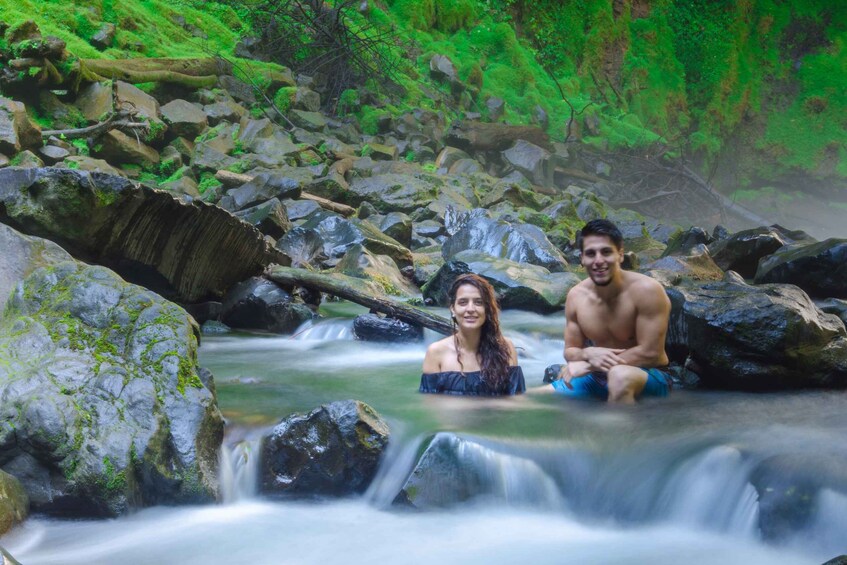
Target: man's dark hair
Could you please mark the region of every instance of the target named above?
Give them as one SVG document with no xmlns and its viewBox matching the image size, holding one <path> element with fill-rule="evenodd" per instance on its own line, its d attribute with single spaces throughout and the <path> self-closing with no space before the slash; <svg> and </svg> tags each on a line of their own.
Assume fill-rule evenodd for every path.
<svg viewBox="0 0 847 565">
<path fill-rule="evenodd" d="M 584 238 L 591 235 L 600 236 L 608 236 L 619 251 L 623 246 L 623 235 L 617 226 L 609 220 L 601 219 L 595 219 L 587 223 L 577 235 L 577 245 L 580 251 L 583 252 L 583 246 Z"/>
</svg>

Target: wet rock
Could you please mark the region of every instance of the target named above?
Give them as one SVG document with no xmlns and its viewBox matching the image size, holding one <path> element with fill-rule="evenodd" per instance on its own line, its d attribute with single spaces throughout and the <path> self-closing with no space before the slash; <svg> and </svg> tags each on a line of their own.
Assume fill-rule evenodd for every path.
<svg viewBox="0 0 847 565">
<path fill-rule="evenodd" d="M 759 262 L 759 267 L 755 274 L 755 283 L 784 283 L 795 284 L 814 297 L 823 298 L 847 298 L 847 239 L 832 239 L 817 243 L 786 247 Z"/>
<path fill-rule="evenodd" d="M 231 332 L 231 328 L 225 324 L 221 322 L 214 320 L 207 320 L 202 324 L 201 329 L 201 333 L 204 335 L 219 335 L 226 334 Z"/>
<path fill-rule="evenodd" d="M 414 326 L 406 322 L 393 318 L 379 316 L 375 314 L 364 314 L 356 317 L 353 323 L 353 332 L 357 339 L 364 341 L 369 341 L 391 343 L 404 343 L 419 342 L 423 340 L 423 328 L 419 326 Z"/>
<path fill-rule="evenodd" d="M 85 256 L 87 260 L 113 267 L 129 280 L 143 281 L 145 286 L 188 303 L 222 295 L 229 286 L 263 270 L 270 262 L 288 264 L 288 259 L 269 245 L 258 231 L 220 208 L 197 201 L 186 203 L 163 191 L 151 190 L 118 176 L 56 168 L 41 169 L 1 169 L 0 177 L 0 220 L 18 225 L 26 234 L 46 236 Z"/>
<path fill-rule="evenodd" d="M 409 213 L 426 204 L 431 200 L 438 185 L 430 178 L 391 173 L 355 178 L 350 184 L 346 199 L 340 202 L 353 206 L 357 206 L 366 200 L 374 205 L 378 211 L 384 213 L 395 211 Z"/>
<path fill-rule="evenodd" d="M 777 390 L 801 387 L 847 387 L 847 332 L 843 323 L 836 316 L 820 312 L 803 291 L 792 285 L 771 284 L 751 286 L 724 282 L 717 282 L 700 285 L 682 285 L 666 289 L 673 305 L 666 344 L 673 361 L 683 363 L 700 376 L 704 386 L 741 390 Z"/>
<path fill-rule="evenodd" d="M 335 267 L 335 271 L 346 275 L 371 281 L 380 287 L 381 292 L 386 295 L 410 298 L 417 295 L 417 290 L 401 272 L 393 260 L 386 256 L 377 255 L 370 252 L 361 245 L 357 244 L 349 248 Z"/>
<path fill-rule="evenodd" d="M 208 126 L 207 116 L 201 108 L 194 104 L 185 100 L 180 99 L 176 99 L 161 107 L 160 111 L 164 121 L 168 124 L 172 134 L 178 136 L 182 136 L 192 139 L 201 134 Z"/>
<path fill-rule="evenodd" d="M 847 325 L 847 300 L 843 300 L 834 298 L 828 298 L 830 299 L 815 301 L 816 306 L 823 312 L 836 315 Z"/>
<path fill-rule="evenodd" d="M 352 245 L 361 244 L 370 251 L 379 255 L 386 255 L 392 258 L 400 268 L 411 265 L 412 261 L 411 252 L 400 243 L 386 235 L 366 220 L 348 219 L 342 218 L 328 212 L 322 211 L 314 214 L 301 225 L 302 229 L 315 229 L 323 241 L 323 252 L 329 258 L 341 258 Z M 283 244 L 281 239 L 280 248 Z"/>
<path fill-rule="evenodd" d="M 261 492 L 268 494 L 286 494 L 298 496 L 331 495 L 340 496 L 364 492 L 374 477 L 381 457 L 389 439 L 389 428 L 385 421 L 368 405 L 358 401 L 348 400 L 324 405 L 307 414 L 294 414 L 281 421 L 262 442 Z"/>
<path fill-rule="evenodd" d="M 288 218 L 285 206 L 278 198 L 273 198 L 265 202 L 243 210 L 234 214 L 239 218 L 256 227 L 259 231 L 276 239 L 280 238 L 291 229 L 291 224 Z"/>
<path fill-rule="evenodd" d="M 24 521 L 29 513 L 29 500 L 25 490 L 19 481 L 11 475 L 0 470 L 0 536 L 9 531 L 12 527 Z"/>
<path fill-rule="evenodd" d="M 297 226 L 290 230 L 277 242 L 276 247 L 291 259 L 291 266 L 300 268 L 305 267 L 318 267 L 329 258 L 324 251 L 324 241 L 320 233 L 316 229 Z"/>
<path fill-rule="evenodd" d="M 277 333 L 291 333 L 304 322 L 314 317 L 311 311 L 305 304 L 295 302 L 291 295 L 271 281 L 258 277 L 254 277 L 235 285 L 227 294 L 223 301 L 221 320 L 229 326 L 236 328 L 265 330 Z"/>
<path fill-rule="evenodd" d="M 0 96 L 0 152 L 11 156 L 23 150 L 40 148 L 42 144 L 41 130 L 37 125 L 31 122 L 26 112 L 26 108 L 24 104 L 11 99 Z"/>
<path fill-rule="evenodd" d="M 481 252 L 471 250 L 458 253 L 445 263 L 422 289 L 424 299 L 429 303 L 441 306 L 449 306 L 447 292 L 454 281 L 459 275 L 470 272 L 478 274 L 491 283 L 497 293 L 500 305 L 505 309 L 517 309 L 543 313 L 550 313 L 559 311 L 563 308 L 567 292 L 581 280 L 577 275 L 567 272 L 552 273 L 545 268 L 494 257 Z"/>
<path fill-rule="evenodd" d="M 221 201 L 220 205 L 226 209 L 236 211 L 265 202 L 273 198 L 281 199 L 294 199 L 299 198 L 301 193 L 300 184 L 297 180 L 284 174 L 276 173 L 258 173 L 252 180 L 238 188 L 227 191 L 227 199 Z"/>
<path fill-rule="evenodd" d="M 407 247 L 410 246 L 412 230 L 412 219 L 407 215 L 400 212 L 391 212 L 381 221 L 379 227 L 382 232 Z"/>
<path fill-rule="evenodd" d="M 17 477 L 25 487 L 34 511 L 85 516 L 117 516 L 137 506 L 212 501 L 217 495 L 217 453 L 223 436 L 223 422 L 212 391 L 203 383 L 196 366 L 198 325 L 181 308 L 144 289 L 129 284 L 104 267 L 90 266 L 72 260 L 36 269 L 16 287 L 0 320 L 0 397 L 0 459 L 3 469 Z"/>
<path fill-rule="evenodd" d="M 543 379 L 543 383 L 548 384 L 558 379 L 561 370 L 563 366 L 562 364 L 554 364 L 547 367 L 544 372 Z"/>
<path fill-rule="evenodd" d="M 687 230 L 675 232 L 668 241 L 666 249 L 663 253 L 662 257 L 673 255 L 685 255 L 691 252 L 692 249 L 699 245 L 708 245 L 716 240 L 712 237 L 702 228 L 694 226 Z"/>
<path fill-rule="evenodd" d="M 656 278 L 661 278 L 668 280 L 667 275 L 673 273 L 672 279 L 678 281 L 683 278 L 700 281 L 720 281 L 724 279 L 725 273 L 715 263 L 709 254 L 705 245 L 699 244 L 688 251 L 688 255 L 675 254 L 671 256 L 666 256 L 644 266 L 644 270 Z M 663 271 L 666 275 L 662 277 L 655 276 L 655 271 Z"/>
<path fill-rule="evenodd" d="M 418 237 L 429 238 L 436 238 L 446 233 L 444 226 L 434 220 L 424 220 L 424 221 L 416 223 L 413 230 Z"/>
<path fill-rule="evenodd" d="M 281 202 L 286 206 L 289 220 L 295 222 L 305 218 L 321 209 L 320 205 L 316 202 L 312 200 L 292 200 L 286 199 Z"/>
<path fill-rule="evenodd" d="M 450 260 L 461 251 L 474 250 L 519 263 L 526 263 L 543 267 L 551 272 L 560 272 L 565 270 L 566 262 L 560 251 L 547 239 L 542 230 L 532 225 L 493 220 L 485 217 L 473 217 L 459 230 L 443 244 L 442 254 L 445 260 Z"/>
<path fill-rule="evenodd" d="M 728 238 L 719 240 L 709 246 L 709 250 L 716 264 L 724 270 L 734 270 L 746 278 L 753 278 L 755 274 L 760 259 L 773 253 L 784 245 L 785 241 L 775 229 L 762 227 L 746 230 L 736 233 Z"/>
</svg>

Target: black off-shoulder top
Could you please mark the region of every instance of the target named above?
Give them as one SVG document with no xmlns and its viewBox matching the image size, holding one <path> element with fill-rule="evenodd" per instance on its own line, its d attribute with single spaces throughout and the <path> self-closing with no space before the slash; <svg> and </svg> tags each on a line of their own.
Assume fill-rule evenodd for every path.
<svg viewBox="0 0 847 565">
<path fill-rule="evenodd" d="M 492 391 L 488 384 L 482 380 L 480 371 L 465 372 L 455 371 L 449 371 L 433 373 L 422 373 L 419 392 L 426 393 L 434 393 L 475 396 L 490 396 L 513 395 L 524 393 L 526 389 L 525 380 L 522 370 L 519 366 L 511 366 L 509 370 L 509 380 L 507 389 L 502 392 Z"/>
</svg>

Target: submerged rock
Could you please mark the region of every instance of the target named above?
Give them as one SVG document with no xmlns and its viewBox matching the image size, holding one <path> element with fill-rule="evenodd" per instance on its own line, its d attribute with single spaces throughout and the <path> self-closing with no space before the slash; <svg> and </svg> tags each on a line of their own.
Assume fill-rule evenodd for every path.
<svg viewBox="0 0 847 565">
<path fill-rule="evenodd" d="M 198 327 L 184 310 L 149 291 L 127 283 L 110 270 L 69 260 L 38 268 L 17 285 L 0 320 L 0 450 L 1 468 L 17 477 L 25 487 L 34 510 L 61 514 L 116 516 L 135 506 L 215 500 L 217 489 L 217 452 L 223 435 L 223 421 L 215 401 L 210 375 L 201 374 L 197 367 Z"/>
<path fill-rule="evenodd" d="M 387 423 L 368 405 L 360 401 L 348 400 L 326 404 L 306 414 L 294 414 L 281 421 L 262 441 L 262 456 L 260 476 L 260 490 L 267 494 L 288 494 L 300 496 L 325 495 L 346 495 L 364 492 L 375 475 L 381 456 L 388 442 L 389 430 Z"/>
<path fill-rule="evenodd" d="M 357 339 L 364 341 L 368 341 L 392 343 L 422 342 L 424 336 L 422 327 L 413 325 L 395 318 L 385 317 L 370 313 L 357 316 L 353 322 L 353 332 Z"/>
</svg>

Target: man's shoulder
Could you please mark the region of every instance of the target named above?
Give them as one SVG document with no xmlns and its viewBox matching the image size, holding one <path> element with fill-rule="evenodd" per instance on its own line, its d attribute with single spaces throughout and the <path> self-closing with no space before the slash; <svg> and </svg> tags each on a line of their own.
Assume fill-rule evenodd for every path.
<svg viewBox="0 0 847 565">
<path fill-rule="evenodd" d="M 656 280 L 648 276 L 630 271 L 631 272 L 627 272 L 628 280 L 627 289 L 629 294 L 634 297 L 636 301 L 642 304 L 646 301 L 658 304 L 664 303 L 669 300 L 666 295 L 664 287 Z"/>
</svg>

